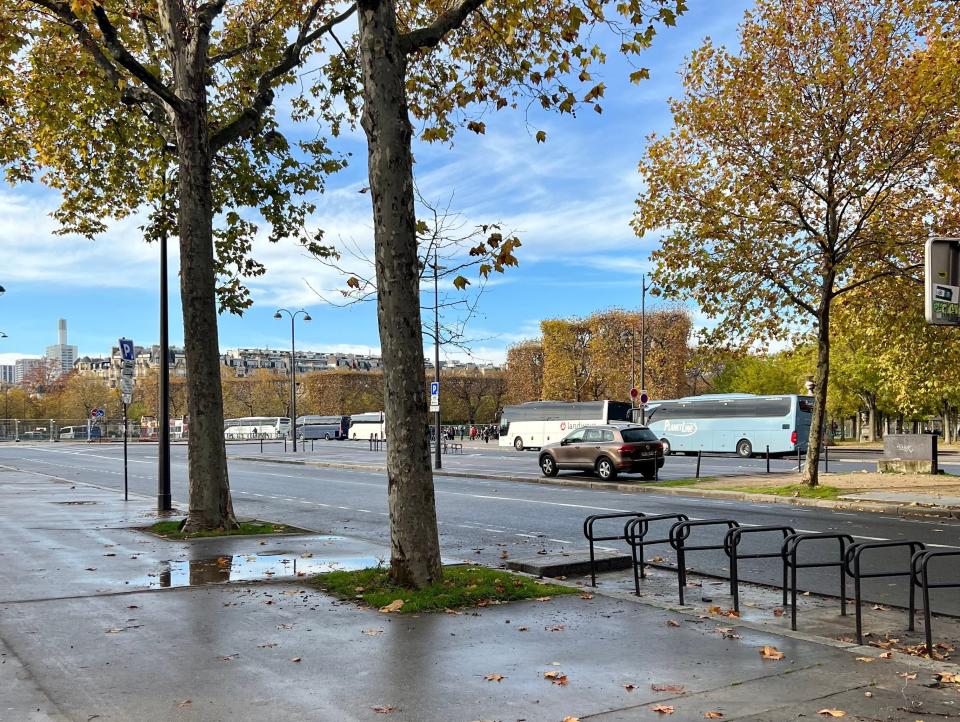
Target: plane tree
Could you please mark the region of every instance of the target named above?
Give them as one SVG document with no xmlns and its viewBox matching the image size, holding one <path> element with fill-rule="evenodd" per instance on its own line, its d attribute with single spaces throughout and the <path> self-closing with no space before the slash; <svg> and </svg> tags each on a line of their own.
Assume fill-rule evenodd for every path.
<svg viewBox="0 0 960 722">
<path fill-rule="evenodd" d="M 668 135 L 652 137 L 639 168 L 646 187 L 638 199 L 634 227 L 639 234 L 663 231 L 662 245 L 654 254 L 657 282 L 667 295 L 693 299 L 716 323 L 711 332 L 714 339 L 759 343 L 813 328 L 816 341 L 815 406 L 810 439 L 823 438 L 830 368 L 831 311 L 838 297 L 919 264 L 922 240 L 935 228 L 933 211 L 944 198 L 937 180 L 937 148 L 951 123 L 956 93 L 917 85 L 919 58 L 924 45 L 916 22 L 935 12 L 947 12 L 950 4 L 904 0 L 759 0 L 740 26 L 740 49 L 733 53 L 708 41 L 691 55 L 683 70 L 684 95 L 670 102 L 675 126 Z M 809 444 L 803 483 L 816 486 L 820 443 Z"/>
</svg>

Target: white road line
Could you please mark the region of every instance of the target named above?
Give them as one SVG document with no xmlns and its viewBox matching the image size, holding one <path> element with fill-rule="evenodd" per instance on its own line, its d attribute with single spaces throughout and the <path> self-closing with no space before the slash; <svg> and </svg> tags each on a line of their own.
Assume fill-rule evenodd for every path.
<svg viewBox="0 0 960 722">
<path fill-rule="evenodd" d="M 495 533 L 507 533 L 503 530 L 493 529 L 487 528 L 483 528 L 484 531 Z"/>
<path fill-rule="evenodd" d="M 373 513 L 369 510 L 363 509 L 358 509 L 355 511 L 366 513 Z"/>
<path fill-rule="evenodd" d="M 516 533 L 515 536 L 536 539 L 537 537 L 536 535 L 521 533 Z"/>
<path fill-rule="evenodd" d="M 563 544 L 573 544 L 574 542 L 568 540 L 556 539 L 551 539 L 553 538 L 547 540 L 550 541 Z"/>
</svg>

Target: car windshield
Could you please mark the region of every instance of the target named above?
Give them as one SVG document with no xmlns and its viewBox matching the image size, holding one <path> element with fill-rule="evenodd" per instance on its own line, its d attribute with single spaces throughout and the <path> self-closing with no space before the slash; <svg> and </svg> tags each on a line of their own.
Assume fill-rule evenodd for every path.
<svg viewBox="0 0 960 722">
<path fill-rule="evenodd" d="M 658 439 L 656 435 L 648 428 L 631 428 L 627 429 L 622 429 L 621 434 L 624 442 L 657 441 Z"/>
</svg>

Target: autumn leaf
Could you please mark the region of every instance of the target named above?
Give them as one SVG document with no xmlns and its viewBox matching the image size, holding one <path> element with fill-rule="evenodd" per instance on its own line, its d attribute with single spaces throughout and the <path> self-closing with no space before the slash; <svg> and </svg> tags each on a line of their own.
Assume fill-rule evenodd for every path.
<svg viewBox="0 0 960 722">
<path fill-rule="evenodd" d="M 567 716 L 563 718 L 562 722 L 580 722 L 580 718 L 578 717 L 571 716 Z"/>
<path fill-rule="evenodd" d="M 488 674 L 483 678 L 487 681 L 492 681 L 499 682 L 506 677 L 502 675 L 498 674 Z"/>
<path fill-rule="evenodd" d="M 544 143 L 546 140 L 546 133 L 542 130 L 538 130 L 535 136 L 537 143 Z"/>
<path fill-rule="evenodd" d="M 375 713 L 382 714 L 389 714 L 395 711 L 397 709 L 392 706 L 375 706 L 371 708 Z"/>
<path fill-rule="evenodd" d="M 591 600 L 593 599 L 593 595 L 585 592 L 581 592 L 579 595 L 579 598 L 585 600 Z"/>
<path fill-rule="evenodd" d="M 637 687 L 633 684 L 632 683 L 628 683 L 628 684 L 623 685 L 625 690 L 629 692 L 635 691 Z"/>
<path fill-rule="evenodd" d="M 651 689 L 655 692 L 684 693 L 685 689 L 683 685 L 667 684 L 652 684 Z"/>
<path fill-rule="evenodd" d="M 775 617 L 782 617 L 784 614 L 784 609 L 779 607 L 772 610 Z"/>
<path fill-rule="evenodd" d="M 940 683 L 947 683 L 960 684 L 960 674 L 957 673 L 941 672 L 936 674 L 936 676 Z"/>
<path fill-rule="evenodd" d="M 568 684 L 568 676 L 557 670 L 552 670 L 544 673 L 544 679 L 551 681 L 554 685 L 565 686 Z"/>
<path fill-rule="evenodd" d="M 539 597 L 535 598 L 535 601 L 540 602 L 544 602 L 549 601 L 553 598 L 552 597 L 546 596 L 544 597 Z"/>
<path fill-rule="evenodd" d="M 784 659 L 784 654 L 775 647 L 769 646 L 764 646 L 759 651 L 762 658 L 766 660 L 780 660 Z"/>
<path fill-rule="evenodd" d="M 401 609 L 404 605 L 404 600 L 400 599 L 397 599 L 385 606 L 380 608 L 379 611 L 383 613 L 392 613 L 397 611 Z"/>
<path fill-rule="evenodd" d="M 668 619 L 670 620 L 667 620 L 666 624 L 671 627 L 680 627 L 680 623 L 677 621 L 672 619 Z"/>
<path fill-rule="evenodd" d="M 826 708 L 818 711 L 819 715 L 827 717 L 838 718 L 845 717 L 847 712 L 837 709 Z"/>
<path fill-rule="evenodd" d="M 303 660 L 302 659 L 301 657 L 295 657 L 290 660 L 290 661 L 294 663 L 299 663 Z"/>
<path fill-rule="evenodd" d="M 719 711 L 707 711 L 703 714 L 705 719 L 723 719 L 724 717 L 723 713 Z"/>
<path fill-rule="evenodd" d="M 259 643 L 258 648 L 266 648 L 264 649 L 273 648 L 279 645 L 278 644 L 278 643 L 273 642 L 269 642 L 267 643 L 260 644 Z"/>
<path fill-rule="evenodd" d="M 861 657 L 856 657 L 856 661 L 862 662 L 865 663 L 871 663 L 875 661 L 876 661 L 875 658 L 870 657 L 866 657 L 860 656 Z"/>
<path fill-rule="evenodd" d="M 554 626 L 545 627 L 545 631 L 552 632 L 559 632 L 564 630 L 565 625 L 561 624 L 553 625 Z"/>
<path fill-rule="evenodd" d="M 177 708 L 187 708 L 191 706 L 192 706 L 192 700 L 188 699 L 177 702 L 177 705 L 176 703 Z"/>
<path fill-rule="evenodd" d="M 376 636 L 384 633 L 384 630 L 380 629 L 373 628 L 363 629 L 362 632 L 363 634 L 369 636 Z"/>
<path fill-rule="evenodd" d="M 883 652 L 878 656 L 882 659 L 883 659 L 887 660 L 892 659 L 893 655 L 891 651 L 885 651 L 887 652 Z"/>
<path fill-rule="evenodd" d="M 674 707 L 666 705 L 659 705 L 659 704 L 650 708 L 652 711 L 660 713 L 660 714 L 669 715 L 674 713 Z"/>
</svg>

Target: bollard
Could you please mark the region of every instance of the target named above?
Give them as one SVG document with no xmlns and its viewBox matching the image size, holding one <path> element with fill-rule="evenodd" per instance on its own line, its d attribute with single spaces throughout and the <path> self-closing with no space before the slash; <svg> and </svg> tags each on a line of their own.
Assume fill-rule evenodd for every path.
<svg viewBox="0 0 960 722">
<path fill-rule="evenodd" d="M 799 445 L 798 444 L 797 451 L 798 473 L 801 471 L 801 453 Z"/>
<path fill-rule="evenodd" d="M 829 446 L 824 446 L 824 469 L 825 473 L 829 473 Z"/>
<path fill-rule="evenodd" d="M 261 437 L 260 442 L 260 452 L 262 455 L 263 451 L 263 440 Z"/>
<path fill-rule="evenodd" d="M 287 450 L 287 439 L 288 438 L 284 437 L 284 452 L 288 451 Z"/>
<path fill-rule="evenodd" d="M 767 445 L 766 448 L 766 473 L 769 474 L 770 472 L 770 458 L 769 445 Z"/>
<path fill-rule="evenodd" d="M 697 457 L 695 478 L 700 479 L 700 473 L 702 453 L 702 449 L 698 450 Z"/>
<path fill-rule="evenodd" d="M 315 441 L 316 440 L 311 440 L 311 451 L 312 453 L 315 449 L 315 445 L 314 447 Z"/>
</svg>

